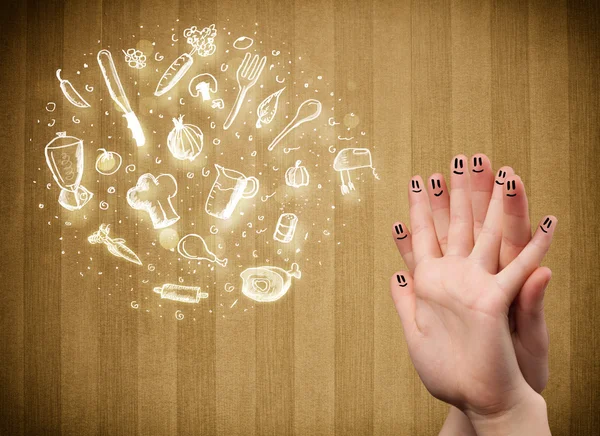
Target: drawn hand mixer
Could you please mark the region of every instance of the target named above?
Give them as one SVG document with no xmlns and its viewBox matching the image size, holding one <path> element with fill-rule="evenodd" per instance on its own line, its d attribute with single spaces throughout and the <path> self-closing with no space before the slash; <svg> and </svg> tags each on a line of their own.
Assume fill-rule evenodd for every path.
<svg viewBox="0 0 600 436">
<path fill-rule="evenodd" d="M 370 150 L 365 148 L 348 148 L 340 151 L 336 157 L 333 164 L 334 170 L 340 172 L 341 182 L 342 182 L 341 191 L 343 195 L 347 194 L 351 191 L 355 189 L 350 176 L 350 170 L 353 170 L 363 168 L 371 168 L 375 178 L 379 180 L 379 177 L 373 168 Z M 349 183 L 346 185 L 344 177 L 345 172 Z"/>
</svg>

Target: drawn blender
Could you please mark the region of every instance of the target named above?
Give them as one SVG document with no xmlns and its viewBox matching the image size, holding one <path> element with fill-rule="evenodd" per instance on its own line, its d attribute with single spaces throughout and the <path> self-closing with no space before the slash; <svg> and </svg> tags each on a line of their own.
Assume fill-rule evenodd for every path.
<svg viewBox="0 0 600 436">
<path fill-rule="evenodd" d="M 343 195 L 347 194 L 355 189 L 350 176 L 350 171 L 353 170 L 363 168 L 371 168 L 376 179 L 379 179 L 372 164 L 372 160 L 370 150 L 365 148 L 347 148 L 340 151 L 336 157 L 333 164 L 334 171 L 339 171 L 342 185 L 341 190 Z M 349 183 L 345 184 L 344 173 L 346 174 L 348 182 Z"/>
<path fill-rule="evenodd" d="M 58 132 L 56 137 L 51 140 L 45 147 L 45 152 L 46 162 L 53 175 L 54 179 L 61 189 L 59 197 L 59 204 L 66 209 L 72 211 L 81 209 L 94 195 L 80 184 L 84 173 L 84 149 L 82 140 L 72 136 L 67 136 L 65 132 Z"/>
<path fill-rule="evenodd" d="M 275 146 L 288 134 L 303 123 L 316 119 L 320 114 L 322 110 L 322 106 L 321 102 L 315 99 L 308 99 L 299 106 L 294 117 L 284 129 L 276 136 L 268 147 L 268 151 L 272 151 Z"/>
<path fill-rule="evenodd" d="M 266 55 L 259 59 L 259 55 L 255 55 L 250 62 L 251 57 L 251 53 L 246 53 L 245 56 L 236 73 L 239 90 L 233 106 L 223 126 L 224 130 L 227 130 L 231 125 L 237 116 L 241 106 L 249 89 L 254 86 L 262 72 L 266 63 Z"/>
</svg>

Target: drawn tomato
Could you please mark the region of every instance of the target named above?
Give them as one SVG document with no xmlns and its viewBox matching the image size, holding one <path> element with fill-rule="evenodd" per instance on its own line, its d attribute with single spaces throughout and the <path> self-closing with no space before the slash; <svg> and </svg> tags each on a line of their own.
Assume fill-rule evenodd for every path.
<svg viewBox="0 0 600 436">
<path fill-rule="evenodd" d="M 122 158 L 118 153 L 114 152 L 110 152 L 102 148 L 97 150 L 103 152 L 96 158 L 96 169 L 98 173 L 105 175 L 110 175 L 115 173 L 120 167 L 122 163 Z"/>
</svg>

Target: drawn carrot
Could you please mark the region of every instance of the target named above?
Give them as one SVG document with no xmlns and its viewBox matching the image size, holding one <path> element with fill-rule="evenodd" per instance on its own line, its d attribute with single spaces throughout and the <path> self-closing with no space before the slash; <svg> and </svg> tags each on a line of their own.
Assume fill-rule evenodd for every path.
<svg viewBox="0 0 600 436">
<path fill-rule="evenodd" d="M 194 48 L 189 53 L 185 53 L 179 56 L 169 67 L 162 76 L 154 93 L 157 97 L 163 95 L 175 86 L 181 78 L 185 75 L 192 65 L 194 61 L 193 55 L 197 54 L 202 57 L 210 56 L 215 52 L 216 48 L 214 41 L 217 31 L 213 23 L 211 26 L 203 28 L 200 32 L 195 25 L 183 31 L 183 35 L 187 38 L 187 42 Z"/>
<path fill-rule="evenodd" d="M 110 225 L 105 224 L 101 224 L 100 229 L 88 237 L 88 241 L 92 244 L 105 244 L 109 252 L 115 256 L 123 258 L 135 264 L 142 265 L 142 263 L 138 256 L 130 249 L 125 244 L 125 240 L 120 238 L 113 239 L 109 237 Z"/>
<path fill-rule="evenodd" d="M 68 80 L 62 79 L 60 75 L 61 69 L 56 70 L 56 76 L 60 83 L 60 87 L 64 95 L 68 100 L 72 104 L 77 107 L 82 108 L 87 108 L 91 107 L 90 105 L 79 93 Z"/>
</svg>

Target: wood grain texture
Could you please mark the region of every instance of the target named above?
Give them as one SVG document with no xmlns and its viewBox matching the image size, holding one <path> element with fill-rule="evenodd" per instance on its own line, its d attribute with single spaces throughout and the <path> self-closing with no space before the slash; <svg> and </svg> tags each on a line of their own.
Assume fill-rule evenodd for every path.
<svg viewBox="0 0 600 436">
<path fill-rule="evenodd" d="M 0 7 L 3 105 L 0 110 L 2 259 L 0 265 L 0 435 L 145 435 L 149 434 L 262 435 L 430 435 L 439 432 L 448 407 L 430 396 L 414 371 L 388 289 L 389 276 L 404 267 L 389 235 L 394 219 L 408 221 L 406 184 L 412 175 L 447 174 L 454 154 L 487 153 L 495 168 L 510 164 L 526 183 L 533 227 L 548 212 L 560 219 L 553 246 L 544 262 L 554 273 L 544 301 L 550 340 L 550 381 L 545 393 L 553 435 L 591 435 L 600 427 L 600 307 L 598 258 L 600 254 L 598 171 L 600 163 L 600 8 L 595 1 L 406 0 L 206 1 L 163 1 L 31 0 Z M 239 279 L 223 269 L 207 270 L 199 284 L 214 296 L 176 320 L 173 305 L 140 286 L 150 272 L 127 262 L 116 263 L 100 247 L 87 244 L 88 231 L 104 222 L 119 223 L 114 237 L 123 237 L 133 250 L 159 267 L 164 284 L 194 280 L 193 269 L 165 249 L 157 256 L 156 233 L 146 229 L 148 217 L 107 193 L 110 186 L 124 194 L 137 178 L 121 170 L 117 179 L 101 178 L 89 170 L 81 183 L 112 208 L 71 215 L 56 203 L 58 191 L 47 170 L 42 149 L 60 125 L 86 136 L 85 166 L 93 169 L 97 148 L 122 149 L 125 162 L 156 173 L 171 156 L 161 135 L 182 109 L 151 95 L 162 68 L 189 48 L 184 38 L 170 42 L 188 26 L 214 23 L 232 38 L 245 34 L 262 40 L 269 52 L 282 47 L 281 60 L 294 61 L 286 85 L 319 75 L 333 95 L 322 116 L 340 121 L 333 135 L 310 147 L 320 166 L 330 166 L 330 144 L 340 149 L 347 145 L 334 137 L 349 134 L 342 120 L 351 113 L 358 117 L 359 145 L 370 148 L 380 181 L 364 170 L 351 197 L 340 195 L 338 174 L 314 172 L 315 204 L 306 204 L 299 193 L 293 199 L 304 214 L 300 234 L 323 241 L 284 255 L 300 263 L 304 273 L 283 299 L 271 304 L 246 304 L 247 311 L 228 311 L 240 289 L 228 294 L 223 284 Z M 164 114 L 148 132 L 146 150 L 129 149 L 130 134 L 97 71 L 96 54 L 103 47 L 115 52 L 141 46 L 153 57 L 158 52 L 166 58 L 147 69 L 123 72 L 123 82 L 135 112 Z M 282 182 L 265 178 L 261 165 L 249 166 L 224 145 L 205 148 L 207 169 L 216 161 L 262 179 L 264 191 L 241 208 L 249 215 L 263 214 L 265 223 L 274 223 L 282 211 L 258 200 Z M 63 97 L 54 74 L 61 67 L 80 91 L 87 82 L 96 89 L 84 95 L 96 110 L 76 111 Z M 261 266 L 261 259 L 279 260 L 278 245 L 248 241 L 240 258 L 230 258 L 231 266 Z M 176 206 L 201 211 L 213 178 L 197 174 L 191 186 L 180 182 L 181 193 L 195 190 Z M 268 135 L 247 143 L 259 163 L 272 158 L 272 165 L 286 169 L 293 155 L 268 153 Z M 212 72 L 228 62 L 225 78 L 233 81 L 241 53 L 219 51 L 204 64 Z M 178 224 L 179 235 L 210 226 L 199 216 Z M 220 230 L 241 239 L 247 222 L 239 219 Z M 260 101 L 278 88 L 266 84 L 253 90 L 252 100 Z M 291 134 L 285 147 L 306 146 L 303 133 Z M 177 161 L 172 174 L 182 182 L 190 167 Z M 193 123 L 212 113 L 202 107 L 185 118 Z M 191 105 L 185 89 L 175 88 L 169 96 Z M 294 99 L 279 110 L 292 117 L 299 102 Z M 44 109 L 49 100 L 58 104 L 52 115 Z M 230 91 L 222 96 L 228 105 L 234 98 Z M 253 130 L 239 125 L 242 135 Z"/>
</svg>

